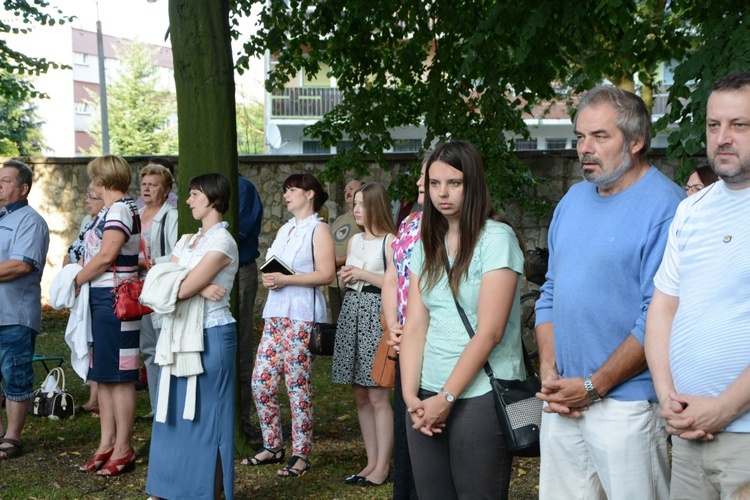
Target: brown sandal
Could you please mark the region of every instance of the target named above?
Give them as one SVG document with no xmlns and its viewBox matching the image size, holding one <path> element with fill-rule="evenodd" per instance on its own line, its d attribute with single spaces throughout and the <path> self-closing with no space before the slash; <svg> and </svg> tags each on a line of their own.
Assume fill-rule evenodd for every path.
<svg viewBox="0 0 750 500">
<path fill-rule="evenodd" d="M 5 454 L 0 456 L 0 460 L 7 459 L 14 459 L 18 457 L 22 454 L 23 448 L 21 441 L 9 438 L 4 438 L 0 438 L 0 444 L 7 444 L 12 445 L 7 447 L 0 447 L 0 452 Z"/>
</svg>

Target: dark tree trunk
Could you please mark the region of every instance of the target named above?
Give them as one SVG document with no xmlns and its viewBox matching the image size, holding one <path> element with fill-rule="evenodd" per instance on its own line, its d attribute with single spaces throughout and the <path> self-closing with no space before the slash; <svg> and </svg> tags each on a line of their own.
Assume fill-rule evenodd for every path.
<svg viewBox="0 0 750 500">
<path fill-rule="evenodd" d="M 180 201 L 184 202 L 188 197 L 188 180 L 201 173 L 216 172 L 225 174 L 232 186 L 231 208 L 224 218 L 229 222 L 232 233 L 236 235 L 237 200 L 236 196 L 238 164 L 236 128 L 234 75 L 229 26 L 229 0 L 169 0 L 170 35 L 172 43 L 178 114 L 179 154 L 180 180 L 178 187 Z M 197 226 L 186 204 L 180 202 L 179 234 L 196 232 Z"/>
<path fill-rule="evenodd" d="M 179 215 L 179 234 L 196 232 L 198 225 L 184 201 L 189 197 L 188 182 L 194 176 L 211 172 L 221 173 L 227 177 L 232 187 L 230 209 L 224 218 L 230 225 L 230 230 L 237 240 L 237 217 L 238 211 L 237 189 L 238 165 L 234 73 L 229 25 L 229 0 L 169 0 L 170 35 L 172 42 L 178 113 L 179 159 L 180 172 L 178 186 L 180 200 Z M 237 454 L 246 456 L 250 451 L 242 437 L 238 398 L 239 384 L 236 384 L 235 446 Z M 236 288 L 236 281 L 231 297 L 234 317 L 240 322 Z"/>
</svg>

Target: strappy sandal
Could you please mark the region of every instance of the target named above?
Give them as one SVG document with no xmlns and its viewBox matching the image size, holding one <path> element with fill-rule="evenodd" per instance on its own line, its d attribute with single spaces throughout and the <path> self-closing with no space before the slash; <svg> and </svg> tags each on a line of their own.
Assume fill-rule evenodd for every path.
<svg viewBox="0 0 750 500">
<path fill-rule="evenodd" d="M 79 467 L 78 472 L 95 472 L 101 469 L 105 463 L 109 460 L 114 451 L 114 447 L 110 451 L 102 454 L 94 454 L 92 458 L 87 462 L 85 466 Z"/>
<path fill-rule="evenodd" d="M 11 446 L 5 447 L 0 447 L 0 452 L 4 453 L 4 455 L 0 456 L 0 460 L 7 459 L 14 459 L 20 456 L 23 451 L 22 441 L 4 437 L 0 439 L 0 444 L 8 444 Z"/>
<path fill-rule="evenodd" d="M 282 463 L 285 458 L 285 450 L 282 448 L 276 451 L 275 452 L 269 449 L 264 447 L 252 457 L 247 458 L 241 462 L 241 465 L 251 466 L 255 466 L 273 464 Z M 259 455 L 264 452 L 265 451 L 271 454 L 271 456 L 265 459 L 258 458 L 258 454 Z"/>
<path fill-rule="evenodd" d="M 294 455 L 285 467 L 277 473 L 277 477 L 286 478 L 296 477 L 300 477 L 306 474 L 311 468 L 311 464 L 309 460 L 300 456 Z M 293 466 L 299 462 L 297 461 L 301 461 L 307 466 L 303 469 L 300 469 Z"/>
<path fill-rule="evenodd" d="M 135 450 L 131 447 L 129 453 L 118 459 L 109 459 L 96 474 L 105 477 L 114 477 L 134 470 L 135 466 Z"/>
</svg>

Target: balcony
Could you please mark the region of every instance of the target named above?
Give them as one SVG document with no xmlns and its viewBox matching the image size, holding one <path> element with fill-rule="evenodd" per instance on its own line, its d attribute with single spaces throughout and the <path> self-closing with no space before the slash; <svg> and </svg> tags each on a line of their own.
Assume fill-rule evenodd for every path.
<svg viewBox="0 0 750 500">
<path fill-rule="evenodd" d="M 320 118 L 342 101 L 342 94 L 338 88 L 324 87 L 288 87 L 282 90 L 275 90 L 271 96 L 271 117 L 276 118 Z"/>
</svg>

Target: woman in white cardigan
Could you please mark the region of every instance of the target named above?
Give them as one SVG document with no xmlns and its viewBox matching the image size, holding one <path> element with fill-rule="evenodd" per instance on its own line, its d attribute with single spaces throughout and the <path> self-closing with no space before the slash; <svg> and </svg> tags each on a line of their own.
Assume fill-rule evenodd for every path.
<svg viewBox="0 0 750 500">
<path fill-rule="evenodd" d="M 146 243 L 146 254 L 139 255 L 139 270 L 144 277 L 147 270 L 147 261 L 151 265 L 168 261 L 177 240 L 177 231 L 178 211 L 166 201 L 173 185 L 173 177 L 168 169 L 160 165 L 150 163 L 140 171 L 141 183 L 141 197 L 145 205 L 141 210 L 141 235 Z M 155 408 L 158 375 L 159 369 L 154 360 L 155 350 L 160 329 L 160 325 L 156 315 L 147 315 L 142 318 L 140 342 L 140 347 L 147 374 L 151 412 L 148 416 L 152 416 Z"/>
</svg>

